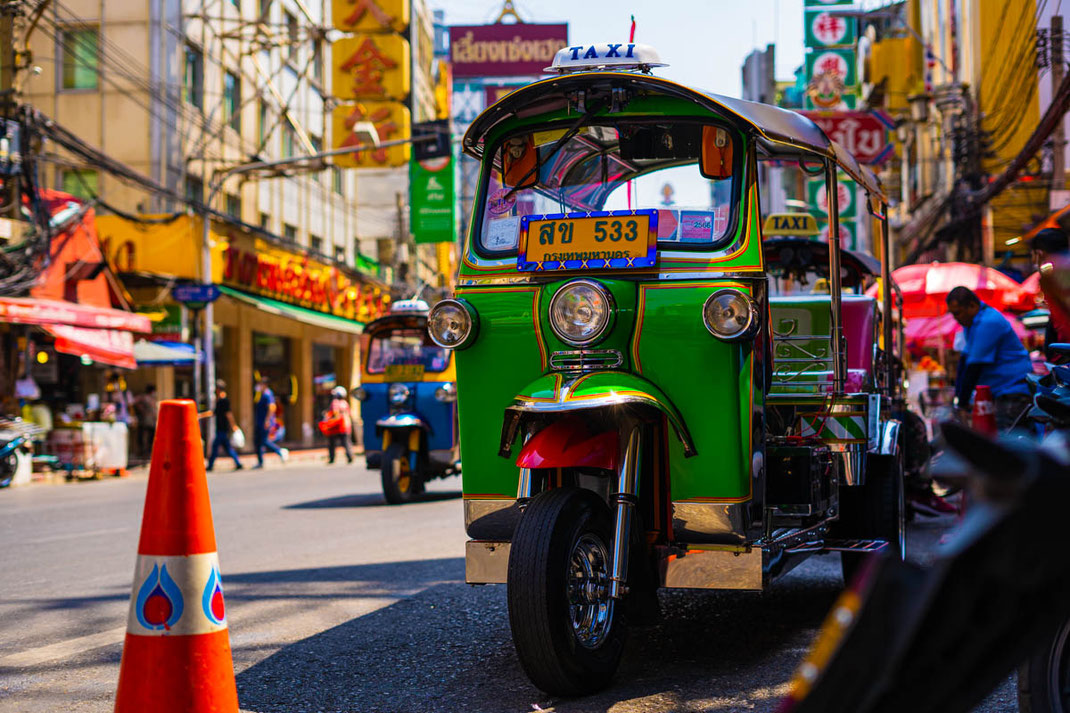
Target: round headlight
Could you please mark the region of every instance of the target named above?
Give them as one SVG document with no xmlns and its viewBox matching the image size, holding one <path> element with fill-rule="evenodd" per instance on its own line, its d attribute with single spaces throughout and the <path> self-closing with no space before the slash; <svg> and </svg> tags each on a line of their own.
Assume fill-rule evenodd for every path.
<svg viewBox="0 0 1070 713">
<path fill-rule="evenodd" d="M 434 393 L 435 398 L 440 402 L 449 403 L 456 401 L 457 396 L 456 389 L 452 383 L 446 383 L 436 389 Z"/>
<path fill-rule="evenodd" d="M 403 404 L 410 397 L 410 390 L 405 384 L 399 383 L 393 383 L 388 390 L 388 398 L 391 404 L 398 405 Z"/>
<path fill-rule="evenodd" d="M 753 336 L 759 325 L 758 311 L 753 301 L 748 296 L 736 289 L 724 289 L 714 292 L 707 300 L 703 308 L 703 322 L 712 335 L 722 340 L 733 341 Z"/>
<path fill-rule="evenodd" d="M 428 333 L 433 342 L 441 347 L 451 349 L 462 348 L 470 343 L 475 331 L 475 312 L 467 303 L 454 299 L 444 299 L 436 304 L 429 312 L 427 324 Z"/>
<path fill-rule="evenodd" d="M 562 341 L 572 346 L 586 346 L 595 342 L 607 331 L 613 311 L 613 301 L 609 292 L 599 283 L 589 280 L 577 280 L 564 285 L 552 298 L 549 306 L 550 326 L 557 337 Z"/>
</svg>

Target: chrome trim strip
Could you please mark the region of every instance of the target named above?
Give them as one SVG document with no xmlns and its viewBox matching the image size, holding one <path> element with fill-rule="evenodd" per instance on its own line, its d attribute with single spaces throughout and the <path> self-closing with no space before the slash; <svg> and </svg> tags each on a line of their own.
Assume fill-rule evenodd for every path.
<svg viewBox="0 0 1070 713">
<path fill-rule="evenodd" d="M 587 350 L 557 351 L 552 353 L 549 360 L 550 369 L 561 371 L 592 371 L 600 369 L 613 369 L 623 365 L 623 356 L 620 351 L 613 349 L 607 350 Z"/>
<path fill-rule="evenodd" d="M 674 537 L 682 542 L 708 544 L 737 544 L 745 541 L 745 529 L 744 512 L 749 503 L 714 503 L 673 501 L 671 505 L 672 509 L 672 524 Z"/>
<path fill-rule="evenodd" d="M 376 429 L 391 428 L 408 428 L 417 427 L 428 430 L 428 426 L 418 416 L 411 414 L 396 414 L 376 420 Z"/>
<path fill-rule="evenodd" d="M 887 420 L 881 427 L 879 450 L 879 455 L 894 456 L 898 454 L 899 446 L 899 440 L 898 438 L 901 425 L 900 421 L 896 420 Z"/>
<path fill-rule="evenodd" d="M 733 548 L 709 550 L 690 550 L 682 554 L 678 553 L 662 560 L 660 570 L 662 585 L 667 588 L 690 588 L 761 591 L 764 587 L 764 567 L 765 551 L 758 548 Z"/>
<path fill-rule="evenodd" d="M 465 526 L 468 536 L 475 539 L 496 540 L 510 540 L 521 512 L 516 499 L 464 499 L 464 514 Z"/>
<path fill-rule="evenodd" d="M 508 578 L 508 565 L 511 546 L 510 542 L 470 540 L 466 542 L 465 577 L 466 583 L 471 584 L 506 583 Z"/>
</svg>

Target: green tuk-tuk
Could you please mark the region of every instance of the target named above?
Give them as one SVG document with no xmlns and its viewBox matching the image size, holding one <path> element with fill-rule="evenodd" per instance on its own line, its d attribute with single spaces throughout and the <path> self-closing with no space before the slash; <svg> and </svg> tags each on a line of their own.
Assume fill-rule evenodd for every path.
<svg viewBox="0 0 1070 713">
<path fill-rule="evenodd" d="M 606 686 L 618 665 L 628 622 L 656 607 L 658 587 L 761 590 L 811 554 L 840 551 L 848 568 L 862 555 L 888 546 L 903 555 L 902 460 L 895 412 L 900 405 L 895 364 L 889 290 L 880 301 L 864 295 L 860 284 L 878 272 L 889 285 L 888 265 L 862 259 L 841 265 L 837 173 L 845 173 L 866 192 L 871 213 L 880 221 L 881 255 L 889 254 L 884 198 L 877 179 L 805 117 L 779 108 L 701 92 L 649 74 L 660 62 L 651 48 L 632 44 L 605 44 L 561 49 L 549 70 L 560 75 L 516 90 L 478 116 L 463 139 L 463 149 L 483 166 L 454 296 L 432 307 L 427 328 L 436 344 L 456 350 L 460 439 L 464 455 L 463 498 L 467 532 L 466 577 L 471 584 L 507 583 L 510 624 L 521 665 L 537 687 L 556 695 L 580 695 Z M 825 178 L 831 237 L 809 264 L 829 285 L 823 294 L 773 294 L 803 271 L 798 251 L 764 254 L 758 164 L 772 160 Z M 787 260 L 772 276 L 770 261 Z"/>
</svg>

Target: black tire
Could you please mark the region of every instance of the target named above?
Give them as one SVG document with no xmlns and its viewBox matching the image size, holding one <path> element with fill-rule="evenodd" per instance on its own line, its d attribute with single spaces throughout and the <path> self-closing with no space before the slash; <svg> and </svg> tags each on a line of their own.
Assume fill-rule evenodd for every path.
<svg viewBox="0 0 1070 713">
<path fill-rule="evenodd" d="M 900 446 L 896 456 L 867 456 L 866 480 L 863 486 L 840 486 L 840 521 L 837 531 L 838 536 L 856 539 L 882 539 L 887 541 L 892 555 L 902 559 L 905 555 L 904 449 Z M 845 583 L 849 583 L 868 554 L 841 553 L 841 569 Z"/>
<path fill-rule="evenodd" d="M 381 464 L 381 479 L 384 495 L 387 503 L 393 505 L 402 504 L 412 501 L 422 490 L 422 485 L 419 481 L 419 473 L 411 470 L 408 449 L 401 443 L 392 443 L 383 453 Z"/>
<path fill-rule="evenodd" d="M 1045 642 L 1043 647 L 1031 656 L 1019 667 L 1018 678 L 1018 709 L 1020 713 L 1067 713 L 1070 709 L 1070 620 L 1068 620 Z"/>
<path fill-rule="evenodd" d="M 593 693 L 607 686 L 616 672 L 626 637 L 626 629 L 619 602 L 608 599 L 608 575 L 611 567 L 612 525 L 608 507 L 593 492 L 566 486 L 541 493 L 525 509 L 514 532 L 508 566 L 508 608 L 513 640 L 521 665 L 533 684 L 550 695 L 572 697 Z M 606 594 L 595 592 L 592 596 L 605 600 L 605 605 L 585 599 L 577 584 L 581 580 L 583 565 L 590 566 L 596 576 L 585 581 L 597 581 Z M 583 613 L 593 616 L 589 629 L 583 629 Z M 574 616 L 582 619 L 579 626 L 574 625 Z M 570 581 L 575 598 L 570 601 Z"/>
</svg>

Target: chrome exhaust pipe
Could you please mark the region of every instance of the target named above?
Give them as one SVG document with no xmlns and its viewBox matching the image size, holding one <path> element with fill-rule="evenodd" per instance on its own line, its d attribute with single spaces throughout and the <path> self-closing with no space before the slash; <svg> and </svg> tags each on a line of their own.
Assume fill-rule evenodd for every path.
<svg viewBox="0 0 1070 713">
<path fill-rule="evenodd" d="M 642 462 L 641 443 L 641 430 L 637 427 L 630 432 L 619 472 L 617 492 L 614 496 L 615 506 L 615 523 L 610 582 L 610 596 L 615 599 L 622 599 L 628 592 L 627 585 L 630 537 L 635 508 L 638 501 L 639 470 Z"/>
</svg>

